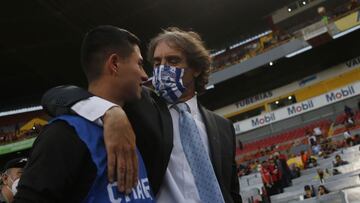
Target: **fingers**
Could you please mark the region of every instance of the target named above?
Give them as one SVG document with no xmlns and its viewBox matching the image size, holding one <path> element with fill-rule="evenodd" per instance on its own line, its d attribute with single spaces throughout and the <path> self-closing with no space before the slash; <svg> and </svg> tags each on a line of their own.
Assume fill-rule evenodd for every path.
<svg viewBox="0 0 360 203">
<path fill-rule="evenodd" d="M 137 186 L 138 180 L 138 159 L 137 155 L 136 150 L 132 150 L 133 154 L 132 152 L 133 168 L 133 182 L 132 186 L 134 187 Z"/>
<path fill-rule="evenodd" d="M 136 186 L 138 177 L 138 161 L 136 153 L 136 138 L 134 132 L 130 123 L 124 111 L 119 107 L 117 108 L 112 108 L 105 113 L 104 120 L 104 140 L 106 147 L 107 152 L 108 176 L 109 182 L 117 181 L 118 190 L 121 192 L 131 192 L 132 187 Z"/>
<path fill-rule="evenodd" d="M 133 164 L 133 160 L 131 159 L 132 157 L 130 156 L 132 152 L 131 151 L 127 151 L 125 152 L 126 158 L 126 163 L 125 184 L 125 188 L 126 194 L 129 194 L 134 183 L 133 182 Z"/>
<path fill-rule="evenodd" d="M 117 180 L 118 190 L 121 192 L 125 192 L 125 180 L 126 166 L 124 154 L 120 153 L 116 153 L 117 157 Z"/>
<path fill-rule="evenodd" d="M 107 159 L 108 179 L 110 183 L 114 182 L 115 178 L 114 175 L 115 177 L 116 160 L 116 153 L 114 149 L 115 148 L 107 148 Z"/>
<path fill-rule="evenodd" d="M 122 151 L 122 153 L 116 153 L 117 157 L 116 159 L 117 161 L 116 167 L 117 167 L 118 190 L 121 192 L 125 192 L 126 194 L 130 194 L 132 190 L 132 188 L 136 186 L 137 185 L 138 177 L 138 162 L 136 154 L 136 150 L 134 149 L 126 148 L 128 149 Z"/>
</svg>

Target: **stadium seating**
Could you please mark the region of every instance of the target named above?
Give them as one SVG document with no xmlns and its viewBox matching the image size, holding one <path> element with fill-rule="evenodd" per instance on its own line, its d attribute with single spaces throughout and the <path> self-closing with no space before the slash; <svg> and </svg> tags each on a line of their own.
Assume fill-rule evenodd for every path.
<svg viewBox="0 0 360 203">
<path fill-rule="evenodd" d="M 278 150 L 280 151 L 284 151 L 290 148 L 292 145 L 291 141 L 293 141 L 300 138 L 300 139 L 305 137 L 307 131 L 311 131 L 312 132 L 314 128 L 319 127 L 322 129 L 323 133 L 325 133 L 326 134 L 330 126 L 331 122 L 332 121 L 326 120 L 320 120 L 322 121 L 315 122 L 304 127 L 299 128 L 286 132 L 279 134 L 273 135 L 263 139 L 249 143 L 245 144 L 243 150 L 239 150 L 238 149 L 237 154 L 243 154 L 258 150 L 259 149 L 269 147 L 274 145 L 278 145 Z"/>
</svg>

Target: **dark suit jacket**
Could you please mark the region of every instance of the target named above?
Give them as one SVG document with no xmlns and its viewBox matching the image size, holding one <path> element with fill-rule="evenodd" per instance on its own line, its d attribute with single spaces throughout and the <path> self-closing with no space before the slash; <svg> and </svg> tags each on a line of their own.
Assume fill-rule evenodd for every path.
<svg viewBox="0 0 360 203">
<path fill-rule="evenodd" d="M 150 184 L 154 193 L 157 194 L 163 181 L 173 146 L 173 132 L 171 116 L 166 103 L 151 90 L 144 88 L 142 92 L 142 99 L 135 102 L 126 104 L 124 108 L 132 125 L 137 137 L 137 147 L 141 153 L 147 169 Z M 239 184 L 236 172 L 235 155 L 235 132 L 232 123 L 208 110 L 199 104 L 199 109 L 203 117 L 208 137 L 212 163 L 224 197 L 226 202 L 241 202 L 239 191 Z M 71 113 L 70 106 L 78 101 L 93 96 L 85 90 L 72 86 L 62 86 L 50 90 L 43 96 L 42 103 L 45 109 L 53 116 L 66 113 Z"/>
</svg>

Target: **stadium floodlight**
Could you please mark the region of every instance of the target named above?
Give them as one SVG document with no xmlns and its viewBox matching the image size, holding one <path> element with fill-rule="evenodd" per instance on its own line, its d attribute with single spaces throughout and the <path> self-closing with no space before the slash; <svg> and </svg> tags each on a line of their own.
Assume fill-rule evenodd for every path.
<svg viewBox="0 0 360 203">
<path fill-rule="evenodd" d="M 289 96 L 288 99 L 291 100 L 292 98 L 292 96 Z"/>
<path fill-rule="evenodd" d="M 276 101 L 275 104 L 279 104 L 279 101 Z"/>
<path fill-rule="evenodd" d="M 269 31 L 266 31 L 262 33 L 252 37 L 240 42 L 230 46 L 229 49 L 233 49 L 248 43 L 261 38 L 262 37 L 267 35 L 273 32 L 271 30 L 267 30 Z"/>
<path fill-rule="evenodd" d="M 290 8 L 288 8 L 288 12 L 291 12 L 293 10 Z"/>
<path fill-rule="evenodd" d="M 308 5 L 309 1 L 310 0 L 299 0 L 298 3 L 298 4 L 300 7 L 304 7 L 304 6 Z"/>
<path fill-rule="evenodd" d="M 0 117 L 4 117 L 6 116 L 18 114 L 30 112 L 43 110 L 42 109 L 44 108 L 41 106 L 33 106 L 35 107 L 31 107 L 18 109 L 8 111 L 0 112 Z"/>
<path fill-rule="evenodd" d="M 227 50 L 223 49 L 221 50 L 216 52 L 210 55 L 212 57 L 214 57 L 223 53 Z"/>
<path fill-rule="evenodd" d="M 275 64 L 272 62 L 273 61 L 269 62 L 269 66 L 273 66 Z"/>
<path fill-rule="evenodd" d="M 359 29 L 360 29 L 360 25 L 358 25 L 354 27 L 340 33 L 333 36 L 333 39 L 336 39 L 343 36 L 348 34 Z"/>
<path fill-rule="evenodd" d="M 209 90 L 214 88 L 216 86 L 212 85 L 209 85 L 204 88 L 207 90 Z"/>
<path fill-rule="evenodd" d="M 313 48 L 311 45 L 306 47 L 305 47 L 290 54 L 286 55 L 286 58 L 290 58 L 302 53 L 307 51 Z"/>
</svg>

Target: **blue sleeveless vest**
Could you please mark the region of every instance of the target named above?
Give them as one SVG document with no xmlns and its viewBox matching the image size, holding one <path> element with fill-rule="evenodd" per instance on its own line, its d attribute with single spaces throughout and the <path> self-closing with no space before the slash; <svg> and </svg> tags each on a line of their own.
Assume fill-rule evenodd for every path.
<svg viewBox="0 0 360 203">
<path fill-rule="evenodd" d="M 62 120 L 66 122 L 75 129 L 76 132 L 79 137 L 85 144 L 89 150 L 93 162 L 96 166 L 97 172 L 96 177 L 88 194 L 83 202 L 88 203 L 151 203 L 155 202 L 152 192 L 150 188 L 145 166 L 143 162 L 142 157 L 138 150 L 137 151 L 139 172 L 138 179 L 138 183 L 136 187 L 132 189 L 132 192 L 127 196 L 123 193 L 118 192 L 117 187 L 117 182 L 109 183 L 107 177 L 107 156 L 103 136 L 103 128 L 79 116 L 64 115 L 56 118 L 51 122 L 58 120 Z"/>
</svg>

